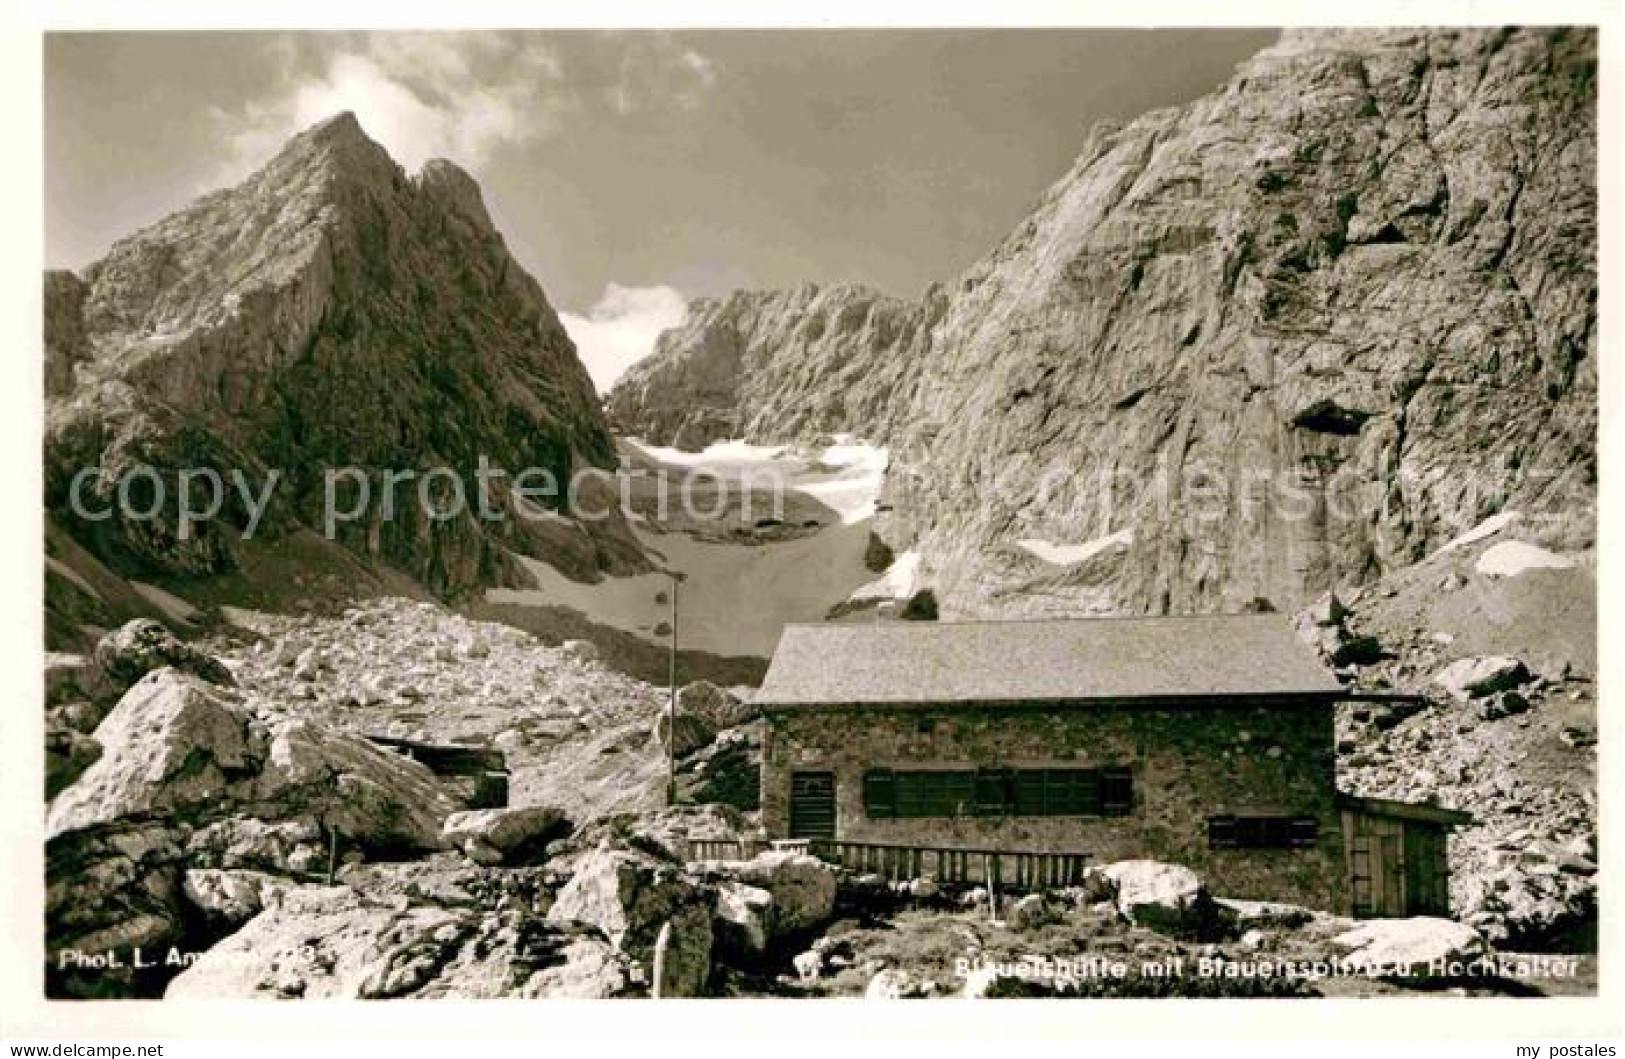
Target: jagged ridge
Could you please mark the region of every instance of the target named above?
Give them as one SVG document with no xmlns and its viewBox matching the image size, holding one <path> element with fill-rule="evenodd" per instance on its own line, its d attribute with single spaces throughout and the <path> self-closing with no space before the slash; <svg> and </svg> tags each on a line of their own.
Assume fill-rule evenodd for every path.
<svg viewBox="0 0 1625 1059">
<path fill-rule="evenodd" d="M 1335 583 L 1363 582 L 1404 566 L 1503 505 L 1548 514 L 1548 542 L 1584 548 L 1594 536 L 1596 390 L 1595 33 L 1558 30 L 1296 31 L 1242 66 L 1228 83 L 1198 102 L 1092 130 L 1074 167 L 998 249 L 920 307 L 895 306 L 886 316 L 915 323 L 905 341 L 869 329 L 818 331 L 838 302 L 860 314 L 855 297 L 755 294 L 700 307 L 610 399 L 617 423 L 693 446 L 734 432 L 765 443 L 830 429 L 855 430 L 892 445 L 887 542 L 919 550 L 951 613 L 1232 610 L 1259 597 L 1289 608 Z M 1135 493 L 1160 474 L 1176 488 L 1202 473 L 1234 490 L 1206 516 Z M 1091 542 L 1125 528 L 1134 542 L 1069 568 L 1038 561 L 1014 541 Z M 1238 492 L 1249 471 L 1306 496 L 1306 514 L 1250 506 Z M 674 420 L 660 392 L 669 387 L 721 410 L 699 422 Z M 713 388 L 714 364 L 738 365 L 737 383 Z M 1334 502 L 1358 495 L 1355 517 L 1334 518 Z M 1106 481 L 1123 495 L 1100 502 Z"/>
</svg>

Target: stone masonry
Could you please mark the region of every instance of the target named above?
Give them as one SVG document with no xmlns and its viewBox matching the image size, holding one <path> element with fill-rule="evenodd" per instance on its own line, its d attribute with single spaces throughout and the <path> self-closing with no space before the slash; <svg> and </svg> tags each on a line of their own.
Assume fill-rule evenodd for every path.
<svg viewBox="0 0 1625 1059">
<path fill-rule="evenodd" d="M 838 839 L 931 847 L 1086 852 L 1098 863 L 1146 857 L 1184 864 L 1202 873 L 1216 893 L 1343 911 L 1347 901 L 1339 816 L 1335 803 L 1333 707 L 1325 698 L 1274 699 L 1179 704 L 1014 703 L 770 708 L 762 771 L 761 807 L 764 826 L 771 836 L 788 834 L 791 772 L 828 770 L 836 777 L 836 832 Z M 992 817 L 870 819 L 864 811 L 863 776 L 868 769 L 993 768 L 1129 767 L 1133 776 L 1133 804 L 1128 816 Z M 1312 849 L 1208 849 L 1206 819 L 1223 814 L 1313 817 L 1319 821 L 1318 842 Z"/>
</svg>

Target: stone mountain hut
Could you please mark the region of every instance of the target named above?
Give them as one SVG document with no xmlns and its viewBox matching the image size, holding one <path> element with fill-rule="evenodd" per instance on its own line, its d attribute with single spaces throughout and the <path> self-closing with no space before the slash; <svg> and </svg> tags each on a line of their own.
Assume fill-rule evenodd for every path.
<svg viewBox="0 0 1625 1059">
<path fill-rule="evenodd" d="M 1334 711 L 1348 693 L 1278 613 L 1224 616 L 946 623 L 818 624 L 786 626 L 756 700 L 768 719 L 761 778 L 762 823 L 770 836 L 911 847 L 1085 853 L 1096 863 L 1143 857 L 1184 864 L 1204 874 L 1219 893 L 1383 916 L 1446 912 L 1444 835 L 1464 814 L 1340 797 L 1336 789 Z M 1358 888 L 1352 866 L 1359 845 Z"/>
</svg>

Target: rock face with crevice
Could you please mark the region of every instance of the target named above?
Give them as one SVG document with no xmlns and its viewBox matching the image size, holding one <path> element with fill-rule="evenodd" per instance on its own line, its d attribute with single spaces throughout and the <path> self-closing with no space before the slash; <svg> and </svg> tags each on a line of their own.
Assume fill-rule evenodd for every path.
<svg viewBox="0 0 1625 1059">
<path fill-rule="evenodd" d="M 1337 584 L 1362 583 L 1409 564 L 1504 505 L 1543 515 L 1547 541 L 1574 549 L 1593 543 L 1596 457 L 1596 35 L 1588 30 L 1291 30 L 1203 99 L 1091 130 L 1074 165 L 999 248 L 917 306 L 850 307 L 850 328 L 839 291 L 754 294 L 701 305 L 610 398 L 615 419 L 655 441 L 697 446 L 723 435 L 778 442 L 838 429 L 867 435 L 893 450 L 880 529 L 892 548 L 917 550 L 948 615 L 1233 610 L 1261 598 L 1291 609 Z M 1129 528 L 1133 544 L 1066 565 L 1036 557 L 1019 540 L 1079 546 Z M 703 393 L 704 421 L 676 415 L 663 404 L 671 393 Z"/>
<path fill-rule="evenodd" d="M 53 523 L 120 575 L 158 581 L 240 575 L 253 546 L 242 538 L 251 513 L 230 475 L 237 470 L 257 492 L 274 469 L 283 476 L 255 536 L 276 550 L 304 530 L 322 531 L 327 472 L 355 468 L 376 476 L 366 513 L 336 523 L 338 544 L 370 565 L 399 571 L 442 598 L 457 599 L 496 583 L 528 584 L 511 552 L 541 556 L 577 579 L 644 567 L 643 555 L 618 517 L 594 523 L 522 517 L 501 478 L 491 489 L 491 507 L 506 517 L 481 519 L 475 496 L 480 460 L 511 475 L 536 467 L 552 475 L 561 495 L 576 470 L 614 467 L 615 453 L 588 376 L 540 287 L 510 255 L 472 178 L 449 162 L 434 160 L 409 177 L 347 112 L 302 132 L 259 172 L 121 241 L 80 275 L 46 275 L 46 504 Z M 157 469 L 169 493 L 154 519 L 83 517 L 69 507 L 74 476 L 90 468 L 83 506 L 95 516 L 112 504 L 123 472 L 144 464 Z M 228 482 L 220 517 L 181 532 L 175 495 L 181 468 L 214 469 Z M 457 473 L 468 503 L 452 518 L 452 476 L 442 471 L 429 486 L 430 506 L 420 503 L 423 476 L 439 468 Z M 337 478 L 336 513 L 358 511 L 356 475 Z M 385 517 L 382 472 L 399 472 L 391 517 Z M 153 501 L 151 485 L 139 483 L 129 496 L 142 511 Z M 208 502 L 200 484 L 193 504 Z"/>
</svg>

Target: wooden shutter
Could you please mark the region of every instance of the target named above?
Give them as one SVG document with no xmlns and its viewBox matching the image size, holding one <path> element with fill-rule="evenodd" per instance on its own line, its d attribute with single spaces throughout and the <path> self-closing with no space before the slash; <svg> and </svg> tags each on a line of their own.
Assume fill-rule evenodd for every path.
<svg viewBox="0 0 1625 1059">
<path fill-rule="evenodd" d="M 1100 777 L 1100 813 L 1106 816 L 1120 816 L 1129 815 L 1132 811 L 1133 804 L 1132 771 L 1126 767 L 1113 767 L 1102 770 Z"/>
<path fill-rule="evenodd" d="M 1048 815 L 1046 791 L 1046 779 L 1049 774 L 1046 770 L 1027 769 L 1014 772 L 1012 786 L 1014 815 L 1023 816 L 1039 816 Z"/>
<path fill-rule="evenodd" d="M 946 794 L 951 816 L 971 815 L 974 811 L 974 773 L 963 771 L 946 773 Z"/>
<path fill-rule="evenodd" d="M 918 774 L 921 782 L 922 795 L 921 799 L 922 815 L 934 818 L 941 818 L 953 816 L 957 805 L 951 773 L 942 771 L 931 771 Z"/>
<path fill-rule="evenodd" d="M 1288 845 L 1293 848 L 1312 848 L 1318 844 L 1318 820 L 1313 817 L 1297 817 L 1290 821 L 1288 833 Z"/>
<path fill-rule="evenodd" d="M 951 817 L 969 809 L 974 797 L 974 774 L 969 772 L 940 770 L 890 772 L 892 815 L 896 818 L 930 818 Z M 871 775 L 884 770 L 874 770 Z"/>
<path fill-rule="evenodd" d="M 924 792 L 921 781 L 923 775 L 918 772 L 899 772 L 894 775 L 894 813 L 897 818 L 917 818 L 925 815 Z"/>
<path fill-rule="evenodd" d="M 897 817 L 896 775 L 889 769 L 875 769 L 867 771 L 864 777 L 863 793 L 866 815 L 872 819 L 891 819 Z"/>
<path fill-rule="evenodd" d="M 1046 811 L 1048 815 L 1098 815 L 1100 802 L 1099 771 L 1091 769 L 1059 769 L 1047 771 L 1046 779 Z"/>
<path fill-rule="evenodd" d="M 1314 847 L 1318 842 L 1318 820 L 1312 817 L 1256 816 L 1221 816 L 1208 819 L 1209 846 L 1213 848 L 1280 849 Z"/>
<path fill-rule="evenodd" d="M 974 804 L 977 815 L 991 816 L 1005 815 L 1009 810 L 1011 800 L 1009 796 L 1010 774 L 1004 769 L 983 769 L 976 772 L 974 780 Z"/>
</svg>

